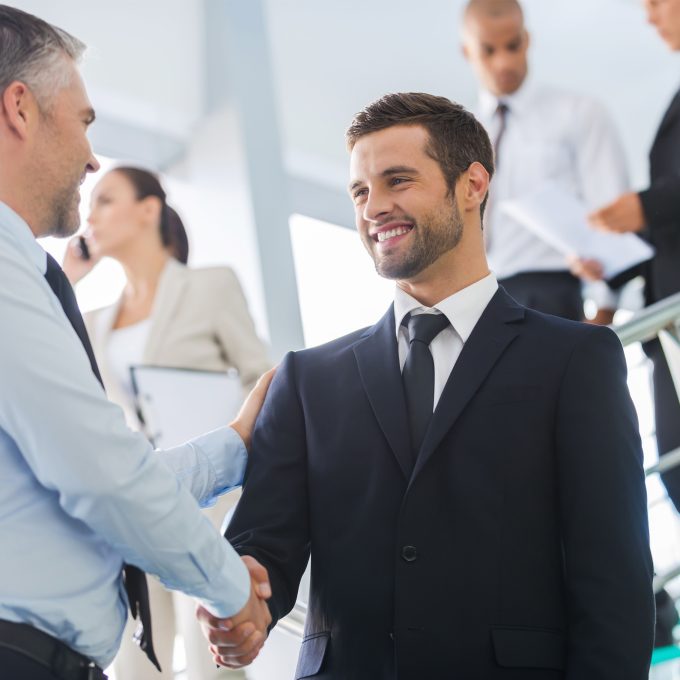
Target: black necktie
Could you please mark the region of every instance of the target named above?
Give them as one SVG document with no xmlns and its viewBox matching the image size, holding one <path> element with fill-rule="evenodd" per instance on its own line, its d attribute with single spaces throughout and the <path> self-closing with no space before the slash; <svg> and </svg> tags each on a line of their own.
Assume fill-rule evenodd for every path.
<svg viewBox="0 0 680 680">
<path fill-rule="evenodd" d="M 506 130 L 507 124 L 507 115 L 509 111 L 509 107 L 502 100 L 498 105 L 496 112 L 500 119 L 499 129 L 494 141 L 494 157 L 496 168 L 499 163 L 499 153 L 500 145 Z"/>
<path fill-rule="evenodd" d="M 153 664 L 160 670 L 160 666 L 154 651 L 151 633 L 151 621 L 148 588 L 144 572 L 132 565 L 124 565 L 123 572 L 125 586 L 133 618 L 139 617 L 139 626 L 133 637 Z M 87 354 L 93 372 L 99 382 L 103 384 L 90 341 L 71 285 L 60 266 L 52 256 L 47 253 L 47 270 L 45 276 L 46 280 L 57 297 L 68 319 L 79 338 Z"/>
<path fill-rule="evenodd" d="M 409 338 L 409 349 L 403 369 L 402 376 L 405 391 L 406 403 L 410 426 L 412 447 L 415 462 L 433 414 L 434 394 L 434 362 L 429 346 L 435 337 L 450 324 L 445 314 L 417 314 L 403 320 L 408 324 Z"/>
</svg>

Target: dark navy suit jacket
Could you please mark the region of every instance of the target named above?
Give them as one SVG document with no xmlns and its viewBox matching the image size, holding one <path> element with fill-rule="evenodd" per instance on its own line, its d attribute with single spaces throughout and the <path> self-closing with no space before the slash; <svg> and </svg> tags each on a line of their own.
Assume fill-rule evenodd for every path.
<svg viewBox="0 0 680 680">
<path fill-rule="evenodd" d="M 312 579 L 308 619 L 296 677 L 341 680 L 605 680 L 646 680 L 651 652 L 654 617 L 645 489 L 637 421 L 626 385 L 626 368 L 620 342 L 610 330 L 562 320 L 525 309 L 499 289 L 465 345 L 441 397 L 414 470 L 399 366 L 393 310 L 375 325 L 322 346 L 287 355 L 275 377 L 255 430 L 244 492 L 226 535 L 240 553 L 254 555 L 269 571 L 274 594 L 270 604 L 274 622 L 291 610 L 311 549 Z"/>
</svg>

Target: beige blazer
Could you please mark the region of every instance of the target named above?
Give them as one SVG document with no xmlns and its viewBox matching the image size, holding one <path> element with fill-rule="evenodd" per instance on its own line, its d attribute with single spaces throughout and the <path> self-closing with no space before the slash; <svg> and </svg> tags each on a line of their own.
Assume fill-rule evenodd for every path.
<svg viewBox="0 0 680 680">
<path fill-rule="evenodd" d="M 218 267 L 191 269 L 171 258 L 162 273 L 151 313 L 151 326 L 141 363 L 148 365 L 221 371 L 235 367 L 239 372 L 245 392 L 253 386 L 258 377 L 270 367 L 266 347 L 257 335 L 240 285 L 234 272 L 229 267 Z M 123 406 L 130 424 L 136 422 L 136 417 L 129 412 L 128 400 L 121 390 L 108 364 L 107 342 L 118 313 L 120 301 L 112 305 L 85 314 L 84 319 L 109 399 Z"/>
</svg>

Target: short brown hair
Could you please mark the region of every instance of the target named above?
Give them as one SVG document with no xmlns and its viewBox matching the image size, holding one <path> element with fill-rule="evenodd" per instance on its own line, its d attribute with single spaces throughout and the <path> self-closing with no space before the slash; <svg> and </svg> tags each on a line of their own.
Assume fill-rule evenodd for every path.
<svg viewBox="0 0 680 680">
<path fill-rule="evenodd" d="M 359 138 L 367 134 L 398 125 L 420 125 L 428 131 L 429 140 L 425 152 L 438 163 L 449 186 L 452 191 L 458 179 L 474 161 L 481 163 L 491 177 L 494 171 L 493 149 L 487 133 L 479 121 L 462 106 L 444 97 L 423 93 L 391 93 L 378 99 L 356 114 L 346 133 L 347 146 L 350 151 Z M 486 203 L 486 197 L 481 206 L 482 216 Z"/>
</svg>

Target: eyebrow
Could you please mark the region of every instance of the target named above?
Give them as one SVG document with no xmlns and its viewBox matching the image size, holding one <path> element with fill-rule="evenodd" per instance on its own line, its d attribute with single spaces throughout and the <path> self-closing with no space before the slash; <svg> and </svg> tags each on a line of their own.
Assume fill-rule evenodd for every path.
<svg viewBox="0 0 680 680">
<path fill-rule="evenodd" d="M 399 174 L 419 174 L 418 169 L 408 166 L 401 165 L 397 166 L 392 166 L 384 170 L 379 175 L 384 178 Z M 365 183 L 361 180 L 357 180 L 349 184 L 348 190 L 351 192 Z"/>
</svg>

